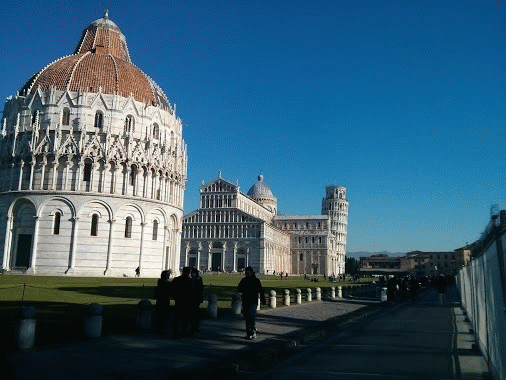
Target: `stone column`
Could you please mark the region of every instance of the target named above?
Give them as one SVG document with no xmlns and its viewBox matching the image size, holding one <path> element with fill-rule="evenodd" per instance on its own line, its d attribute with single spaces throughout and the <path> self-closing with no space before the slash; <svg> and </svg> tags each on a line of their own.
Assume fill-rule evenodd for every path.
<svg viewBox="0 0 506 380">
<path fill-rule="evenodd" d="M 144 231 L 144 227 L 145 227 L 147 223 L 145 222 L 143 222 L 139 225 L 141 225 L 141 233 L 140 246 L 139 263 L 139 267 L 142 272 L 142 261 L 143 251 Z"/>
<path fill-rule="evenodd" d="M 71 247 L 71 251 L 69 259 L 69 266 L 66 272 L 64 273 L 69 274 L 70 274 L 74 273 L 75 267 L 75 258 L 76 254 L 77 240 L 78 224 L 79 218 L 74 216 L 73 220 L 72 233 Z"/>
<path fill-rule="evenodd" d="M 40 186 L 40 190 L 42 190 L 44 185 L 44 181 L 45 173 L 47 163 L 47 159 L 44 155 L 41 162 L 41 171 Z"/>
<path fill-rule="evenodd" d="M 55 157 L 53 162 L 53 166 L 51 184 L 50 188 L 54 191 L 56 189 L 57 181 L 57 172 L 59 164 L 58 162 L 58 158 L 56 157 Z"/>
<path fill-rule="evenodd" d="M 201 270 L 200 269 L 200 261 L 202 245 L 201 242 L 198 242 L 197 259 L 197 269 Z"/>
<path fill-rule="evenodd" d="M 237 259 L 237 242 L 234 242 L 233 253 L 233 272 L 237 272 L 237 267 L 236 263 Z"/>
<path fill-rule="evenodd" d="M 223 245 L 222 252 L 222 256 L 221 260 L 222 258 L 221 265 L 222 271 L 225 271 L 225 265 L 226 259 L 225 261 L 226 248 L 226 244 L 228 243 L 224 243 Z"/>
<path fill-rule="evenodd" d="M 35 222 L 34 232 L 33 243 L 32 254 L 30 260 L 30 265 L 26 273 L 29 274 L 34 274 L 36 270 L 37 249 L 38 241 L 39 228 L 40 220 L 39 216 L 34 216 Z"/>
<path fill-rule="evenodd" d="M 20 169 L 18 181 L 18 188 L 17 186 L 18 191 L 20 191 L 22 186 L 23 171 L 24 165 L 25 164 L 23 160 L 21 160 L 20 165 Z"/>
<path fill-rule="evenodd" d="M 5 270 L 10 269 L 10 266 L 8 262 L 8 259 L 10 259 L 10 254 L 12 238 L 12 226 L 13 218 L 7 215 L 6 220 L 6 230 L 5 234 L 4 251 L 1 270 Z"/>
<path fill-rule="evenodd" d="M 68 190 L 69 180 L 69 174 L 70 168 L 72 161 L 70 156 L 68 156 L 66 161 L 65 164 L 65 178 L 63 186 L 64 190 Z"/>
<path fill-rule="evenodd" d="M 209 272 L 211 270 L 212 254 L 211 249 L 212 251 L 212 242 L 208 242 L 208 268 Z"/>
<path fill-rule="evenodd" d="M 33 190 L 33 178 L 35 169 L 36 161 L 35 159 L 32 159 L 31 164 L 30 178 L 29 185 L 29 190 Z"/>
<path fill-rule="evenodd" d="M 189 243 L 187 242 L 185 246 L 185 257 L 184 266 L 188 266 L 189 265 L 188 258 L 189 247 Z"/>
<path fill-rule="evenodd" d="M 139 175 L 140 171 L 138 167 L 136 167 L 135 174 L 135 179 L 134 183 L 133 194 L 131 195 L 138 196 L 139 196 Z"/>
<path fill-rule="evenodd" d="M 150 186 L 152 183 L 152 178 L 151 171 L 149 170 L 147 171 L 146 180 L 146 185 L 144 191 L 144 197 L 146 198 L 150 198 L 149 196 L 149 192 Z"/>
<path fill-rule="evenodd" d="M 124 181 L 124 187 L 123 194 L 126 195 L 130 195 L 128 189 L 129 189 L 129 185 L 131 178 L 131 167 L 127 167 L 126 170 L 126 177 Z"/>
<path fill-rule="evenodd" d="M 84 164 L 81 160 L 78 164 L 77 182 L 76 191 L 81 191 L 82 181 Z"/>
<path fill-rule="evenodd" d="M 104 165 L 104 167 L 102 179 L 101 185 L 99 191 L 100 192 L 102 193 L 105 192 L 106 180 L 107 176 L 108 176 L 110 171 L 111 165 L 112 164 L 108 163 Z M 112 182 L 112 177 L 111 180 Z"/>
<path fill-rule="evenodd" d="M 118 167 L 117 163 L 114 163 L 114 170 L 112 174 L 112 178 L 111 179 L 112 183 L 111 188 L 112 186 L 112 193 L 115 194 L 117 193 L 117 181 Z"/>
<path fill-rule="evenodd" d="M 106 268 L 104 272 L 104 275 L 110 271 L 111 267 L 112 256 L 113 238 L 113 225 L 116 220 L 110 219 L 112 220 L 108 220 L 109 225 L 110 224 L 108 241 L 107 260 L 106 264 Z"/>
</svg>

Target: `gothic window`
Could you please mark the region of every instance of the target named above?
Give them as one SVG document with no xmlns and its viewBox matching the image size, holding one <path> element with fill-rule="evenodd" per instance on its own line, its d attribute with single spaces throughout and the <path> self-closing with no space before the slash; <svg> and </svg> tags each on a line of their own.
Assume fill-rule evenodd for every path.
<svg viewBox="0 0 506 380">
<path fill-rule="evenodd" d="M 84 167 L 84 171 L 83 180 L 87 182 L 91 180 L 92 163 L 85 163 Z"/>
<path fill-rule="evenodd" d="M 69 125 L 70 117 L 70 109 L 66 107 L 63 110 L 62 115 L 62 119 L 61 121 L 63 126 L 67 126 Z"/>
<path fill-rule="evenodd" d="M 34 125 L 36 123 L 38 115 L 39 115 L 39 111 L 37 110 L 35 110 L 32 115 L 32 117 L 31 124 Z"/>
<path fill-rule="evenodd" d="M 135 166 L 133 166 L 131 167 L 130 176 L 130 184 L 131 186 L 135 186 L 136 176 L 136 170 Z"/>
<path fill-rule="evenodd" d="M 153 125 L 153 129 L 152 132 L 153 138 L 158 140 L 160 137 L 160 133 L 158 124 L 154 123 Z"/>
<path fill-rule="evenodd" d="M 61 214 L 60 212 L 56 212 L 54 215 L 53 228 L 53 234 L 58 235 L 60 230 L 60 226 Z"/>
<path fill-rule="evenodd" d="M 101 111 L 97 111 L 95 114 L 95 116 L 94 127 L 98 129 L 102 129 L 103 125 L 103 114 Z"/>
<path fill-rule="evenodd" d="M 156 220 L 154 220 L 153 223 L 152 240 L 157 240 L 158 230 L 158 221 Z"/>
<path fill-rule="evenodd" d="M 91 230 L 91 236 L 97 236 L 98 230 L 98 214 L 94 214 L 92 215 Z"/>
<path fill-rule="evenodd" d="M 134 131 L 134 119 L 132 115 L 128 115 L 125 119 L 124 132 L 127 133 L 133 133 Z"/>
<path fill-rule="evenodd" d="M 130 216 L 126 218 L 125 227 L 125 238 L 131 238 L 132 228 L 132 219 Z"/>
<path fill-rule="evenodd" d="M 303 259 L 303 254 L 301 253 L 299 257 L 299 260 L 302 261 L 303 261 L 304 257 Z"/>
</svg>

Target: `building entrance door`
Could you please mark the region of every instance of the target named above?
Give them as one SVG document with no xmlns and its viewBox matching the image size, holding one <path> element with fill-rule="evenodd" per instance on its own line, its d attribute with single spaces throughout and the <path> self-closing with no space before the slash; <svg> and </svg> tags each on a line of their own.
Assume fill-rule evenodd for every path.
<svg viewBox="0 0 506 380">
<path fill-rule="evenodd" d="M 241 272 L 242 271 L 243 271 L 246 265 L 246 259 L 243 257 L 238 257 L 237 260 L 237 271 Z"/>
<path fill-rule="evenodd" d="M 32 234 L 18 234 L 16 254 L 15 267 L 21 267 L 28 268 L 30 264 L 30 259 L 32 239 Z"/>
<path fill-rule="evenodd" d="M 212 253 L 212 263 L 211 270 L 214 271 L 218 271 L 222 270 L 221 265 L 222 254 L 217 252 L 213 252 L 215 253 Z"/>
</svg>

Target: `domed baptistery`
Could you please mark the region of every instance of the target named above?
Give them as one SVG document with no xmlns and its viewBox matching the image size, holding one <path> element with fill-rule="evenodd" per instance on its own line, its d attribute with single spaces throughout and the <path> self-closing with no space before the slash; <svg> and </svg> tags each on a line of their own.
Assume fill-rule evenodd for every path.
<svg viewBox="0 0 506 380">
<path fill-rule="evenodd" d="M 181 222 L 183 214 L 183 199 L 187 169 L 187 151 L 182 135 L 182 123 L 159 86 L 132 63 L 124 35 L 106 13 L 103 18 L 96 20 L 84 30 L 74 53 L 49 64 L 30 78 L 15 97 L 9 97 L 5 103 L 0 136 L 0 224 L 0 247 L 2 271 L 23 271 L 41 274 L 72 274 L 82 276 L 133 276 L 138 272 L 145 277 L 158 277 L 161 270 L 172 269 L 177 272 L 179 265 Z"/>
</svg>

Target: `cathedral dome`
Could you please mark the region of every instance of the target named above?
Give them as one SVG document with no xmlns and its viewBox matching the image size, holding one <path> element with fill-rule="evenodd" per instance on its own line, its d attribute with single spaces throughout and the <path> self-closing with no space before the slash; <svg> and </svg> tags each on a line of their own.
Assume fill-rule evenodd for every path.
<svg viewBox="0 0 506 380">
<path fill-rule="evenodd" d="M 48 65 L 33 76 L 22 88 L 21 94 L 35 93 L 39 88 L 43 91 L 50 89 L 65 91 L 83 91 L 108 94 L 115 94 L 125 97 L 132 96 L 135 100 L 167 110 L 171 110 L 168 99 L 157 84 L 131 62 L 125 37 L 115 23 L 110 20 L 106 11 L 104 17 L 93 22 L 83 31 L 82 36 L 73 55 L 63 57 Z"/>
<path fill-rule="evenodd" d="M 259 199 L 274 198 L 273 194 L 269 186 L 265 183 L 263 179 L 263 175 L 259 175 L 258 178 L 257 182 L 251 187 L 247 194 L 250 197 L 254 199 Z"/>
</svg>

